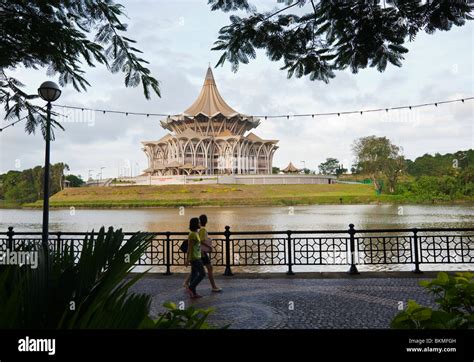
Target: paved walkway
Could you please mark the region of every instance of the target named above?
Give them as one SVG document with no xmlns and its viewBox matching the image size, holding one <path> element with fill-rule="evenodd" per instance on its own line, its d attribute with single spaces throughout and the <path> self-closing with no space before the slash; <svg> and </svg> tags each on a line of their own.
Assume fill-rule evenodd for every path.
<svg viewBox="0 0 474 362">
<path fill-rule="evenodd" d="M 154 317 L 165 309 L 161 306 L 165 301 L 184 302 L 186 307 L 192 305 L 201 308 L 213 307 L 216 311 L 209 317 L 209 322 L 217 326 L 231 324 L 230 328 L 240 329 L 305 328 L 325 329 L 340 328 L 389 328 L 390 321 L 398 311 L 399 302 L 406 304 L 409 298 L 426 305 L 433 305 L 433 298 L 425 292 L 424 288 L 418 286 L 419 278 L 334 278 L 328 279 L 284 278 L 257 279 L 253 278 L 225 277 L 218 278 L 218 285 L 223 288 L 223 293 L 212 293 L 207 278 L 202 282 L 197 291 L 205 297 L 197 300 L 189 300 L 182 287 L 183 275 L 172 275 L 174 276 L 141 279 L 134 287 L 134 291 L 151 294 L 153 298 L 151 311 Z"/>
</svg>

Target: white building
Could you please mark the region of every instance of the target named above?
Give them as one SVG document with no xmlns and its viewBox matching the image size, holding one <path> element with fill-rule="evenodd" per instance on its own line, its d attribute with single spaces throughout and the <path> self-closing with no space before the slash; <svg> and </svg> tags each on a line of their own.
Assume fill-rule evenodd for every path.
<svg viewBox="0 0 474 362">
<path fill-rule="evenodd" d="M 146 175 L 161 176 L 165 175 L 196 174 L 202 175 L 225 174 L 272 174 L 272 167 L 273 155 L 277 148 L 277 140 L 265 140 L 248 131 L 257 127 L 260 123 L 259 119 L 239 113 L 230 107 L 224 100 L 219 93 L 210 67 L 209 66 L 201 92 L 195 102 L 181 114 L 170 116 L 161 121 L 161 126 L 171 132 L 159 140 L 142 142 L 148 161 L 148 168 L 144 171 Z"/>
</svg>

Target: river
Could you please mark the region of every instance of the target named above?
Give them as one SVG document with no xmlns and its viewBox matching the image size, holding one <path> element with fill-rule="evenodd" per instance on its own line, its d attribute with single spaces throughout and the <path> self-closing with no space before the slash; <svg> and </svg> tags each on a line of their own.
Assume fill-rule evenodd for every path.
<svg viewBox="0 0 474 362">
<path fill-rule="evenodd" d="M 80 232 L 98 230 L 101 226 L 121 228 L 125 231 L 188 231 L 189 218 L 205 214 L 209 217 L 208 231 L 224 231 L 224 226 L 229 225 L 233 231 L 312 230 L 325 230 L 348 229 L 348 224 L 353 223 L 356 229 L 395 228 L 435 228 L 474 227 L 474 207 L 464 205 L 313 205 L 311 206 L 279 207 L 211 207 L 124 209 L 53 209 L 50 213 L 50 231 L 63 231 Z M 41 231 L 42 210 L 12 209 L 0 209 L 0 230 L 7 231 L 8 226 L 13 226 L 16 231 Z M 431 264 L 421 266 L 423 270 L 473 270 L 472 264 Z M 405 265 L 360 265 L 358 271 L 395 270 L 413 270 L 413 264 Z M 294 267 L 294 271 L 346 271 L 348 266 L 325 265 L 321 266 L 302 266 Z M 285 272 L 287 267 L 235 267 L 233 271 Z M 152 271 L 162 272 L 164 267 L 154 267 Z M 173 271 L 185 271 L 180 267 L 174 267 Z M 137 267 L 139 271 L 143 267 Z M 222 268 L 216 268 L 218 272 Z"/>
<path fill-rule="evenodd" d="M 205 213 L 209 218 L 208 230 L 213 231 L 223 231 L 226 225 L 231 226 L 231 230 L 260 230 L 269 231 L 274 230 L 347 229 L 349 224 L 353 223 L 357 229 L 372 228 L 448 227 L 474 227 L 474 206 L 457 205 L 312 205 L 310 206 L 278 207 L 210 207 L 123 209 L 54 209 L 50 211 L 50 231 L 89 231 L 104 226 L 120 227 L 125 231 L 187 231 L 189 218 Z M 8 226 L 14 226 L 16 231 L 41 231 L 42 210 L 12 209 L 0 209 L 0 230 L 6 230 Z"/>
</svg>

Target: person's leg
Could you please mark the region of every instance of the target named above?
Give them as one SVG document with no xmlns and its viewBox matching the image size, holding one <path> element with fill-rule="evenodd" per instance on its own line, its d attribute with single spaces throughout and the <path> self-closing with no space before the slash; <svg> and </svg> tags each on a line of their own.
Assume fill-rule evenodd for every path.
<svg viewBox="0 0 474 362">
<path fill-rule="evenodd" d="M 206 267 L 209 280 L 211 284 L 212 288 L 216 290 L 219 289 L 216 285 L 213 275 L 213 269 L 212 264 L 207 264 Z"/>
<path fill-rule="evenodd" d="M 192 273 L 189 288 L 192 292 L 196 294 L 196 288 L 197 286 L 202 280 L 205 277 L 205 273 L 203 264 L 201 260 L 193 260 L 192 262 L 191 260 L 192 269 Z"/>
<path fill-rule="evenodd" d="M 213 269 L 209 255 L 206 253 L 205 252 L 202 258 L 203 263 L 206 268 L 208 272 L 208 277 L 212 287 L 212 290 L 215 292 L 221 291 L 221 289 L 217 287 L 213 276 Z"/>
<path fill-rule="evenodd" d="M 191 273 L 188 273 L 188 274 L 183 284 L 184 287 L 188 287 L 190 283 L 191 277 Z"/>
<path fill-rule="evenodd" d="M 196 287 L 198 283 L 196 283 L 198 275 L 199 274 L 198 269 L 194 261 L 191 261 L 191 265 L 190 282 L 188 287 L 195 295 L 196 293 Z"/>
</svg>

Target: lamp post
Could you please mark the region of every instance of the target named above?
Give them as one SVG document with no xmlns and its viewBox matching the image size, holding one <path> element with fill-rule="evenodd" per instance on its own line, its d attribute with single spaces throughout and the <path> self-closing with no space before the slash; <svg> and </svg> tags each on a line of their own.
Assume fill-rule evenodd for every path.
<svg viewBox="0 0 474 362">
<path fill-rule="evenodd" d="M 100 167 L 100 180 L 102 180 L 102 175 L 103 171 L 101 171 L 107 167 Z"/>
<path fill-rule="evenodd" d="M 45 134 L 45 155 L 44 176 L 43 181 L 44 185 L 43 194 L 43 214 L 42 237 L 42 245 L 45 253 L 46 263 L 48 260 L 48 237 L 49 215 L 49 201 L 50 161 L 51 117 L 51 110 L 52 106 L 51 103 L 57 100 L 61 96 L 61 91 L 57 84 L 51 81 L 47 81 L 42 83 L 38 89 L 38 93 L 41 98 L 47 102 L 47 114 Z"/>
</svg>

